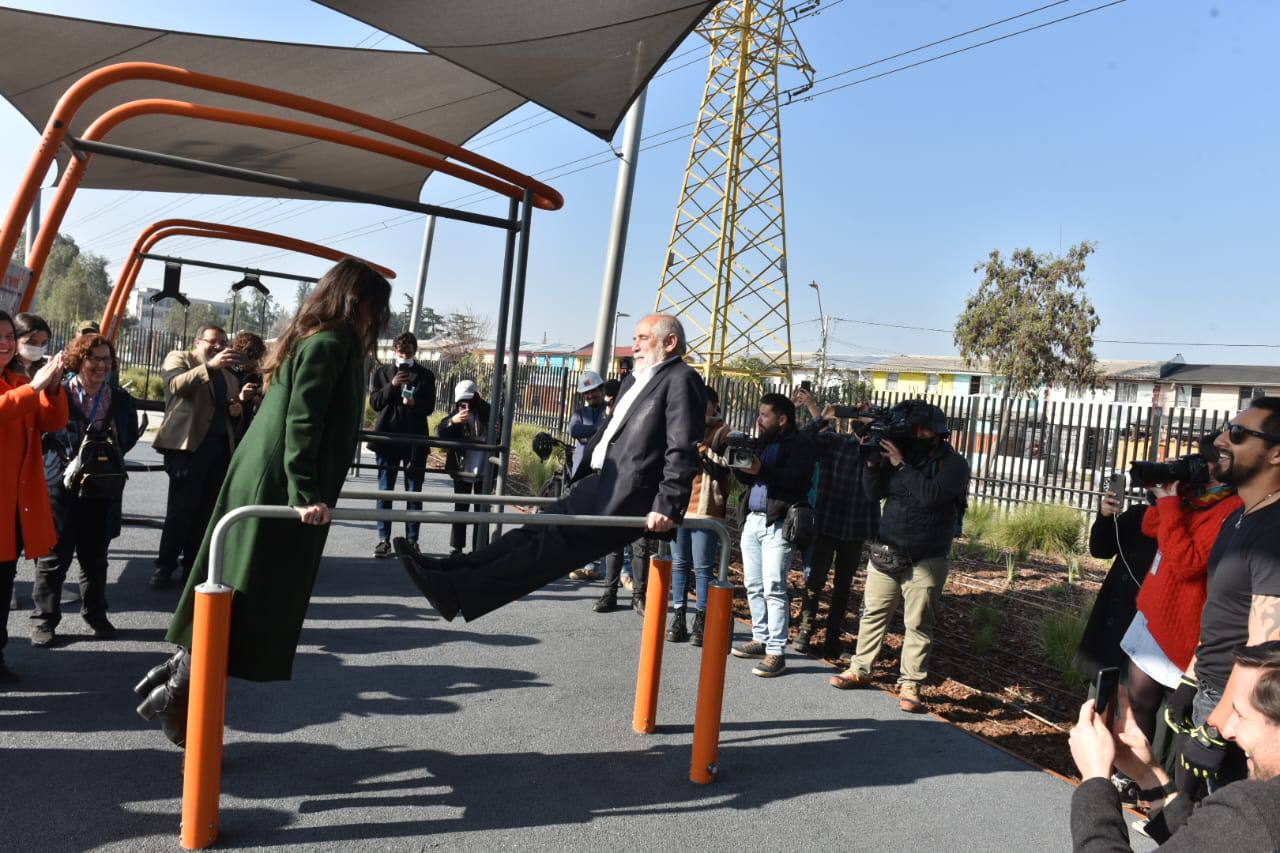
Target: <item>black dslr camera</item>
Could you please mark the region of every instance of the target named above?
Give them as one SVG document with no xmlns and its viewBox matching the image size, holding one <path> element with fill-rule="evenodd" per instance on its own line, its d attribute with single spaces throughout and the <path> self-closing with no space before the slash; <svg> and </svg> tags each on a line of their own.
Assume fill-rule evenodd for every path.
<svg viewBox="0 0 1280 853">
<path fill-rule="evenodd" d="M 726 447 L 725 452 L 728 468 L 747 469 L 752 467 L 755 459 L 762 447 L 761 442 L 747 433 L 739 431 L 732 431 L 726 438 Z"/>
<path fill-rule="evenodd" d="M 1144 488 L 1149 488 L 1171 482 L 1186 483 L 1192 485 L 1204 484 L 1209 478 L 1209 463 L 1202 455 L 1193 454 L 1170 461 L 1162 462 L 1135 461 L 1131 463 L 1130 476 L 1131 482 Z"/>
</svg>

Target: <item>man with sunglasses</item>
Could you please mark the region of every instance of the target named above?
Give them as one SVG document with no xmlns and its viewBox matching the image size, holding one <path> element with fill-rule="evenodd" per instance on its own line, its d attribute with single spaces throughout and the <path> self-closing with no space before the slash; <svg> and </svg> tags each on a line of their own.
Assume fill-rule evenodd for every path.
<svg viewBox="0 0 1280 853">
<path fill-rule="evenodd" d="M 1200 797 L 1210 788 L 1245 778 L 1247 771 L 1243 754 L 1223 737 L 1220 730 L 1230 715 L 1232 683 L 1237 679 L 1233 663 L 1233 649 L 1243 644 L 1253 645 L 1280 639 L 1280 397 L 1260 397 L 1223 427 L 1213 443 L 1219 454 L 1214 466 L 1214 477 L 1235 487 L 1243 505 L 1226 518 L 1209 557 L 1207 595 L 1202 617 L 1200 638 L 1196 653 L 1181 686 L 1170 699 L 1167 719 L 1172 727 L 1186 735 L 1181 761 L 1184 772 L 1183 790 Z"/>
</svg>

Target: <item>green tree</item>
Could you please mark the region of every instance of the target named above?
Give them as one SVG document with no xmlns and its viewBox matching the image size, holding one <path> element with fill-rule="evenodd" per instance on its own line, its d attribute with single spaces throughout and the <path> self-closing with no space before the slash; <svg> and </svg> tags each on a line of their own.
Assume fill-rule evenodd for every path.
<svg viewBox="0 0 1280 853">
<path fill-rule="evenodd" d="M 1100 320 L 1084 292 L 1086 260 L 1096 246 L 1086 241 L 1071 247 L 1064 257 L 1034 253 L 1030 248 L 1016 250 L 1007 261 L 994 249 L 986 261 L 976 264 L 973 271 L 984 274 L 980 286 L 969 297 L 954 329 L 954 341 L 964 359 L 972 366 L 984 361 L 992 375 L 1004 377 L 1003 396 L 1008 397 L 1030 395 L 1046 385 L 1092 389 L 1100 386 L 1092 339 Z"/>
<path fill-rule="evenodd" d="M 174 302 L 163 318 L 162 327 L 164 331 L 183 336 L 182 343 L 185 347 L 194 339 L 196 329 L 203 325 L 216 324 L 218 321 L 216 313 L 211 305 L 201 302 L 194 302 L 186 309 Z"/>
<path fill-rule="evenodd" d="M 300 310 L 302 305 L 311 291 L 314 285 L 308 282 L 300 281 L 296 283 L 295 292 L 295 303 L 294 310 L 295 314 Z"/>
<path fill-rule="evenodd" d="M 107 260 L 102 256 L 82 251 L 71 236 L 59 233 L 54 240 L 37 289 L 33 310 L 50 322 L 73 322 L 100 318 L 110 295 L 112 283 L 106 269 Z"/>
<path fill-rule="evenodd" d="M 265 338 L 271 337 L 277 323 L 281 319 L 283 312 L 279 304 L 272 295 L 251 287 L 247 287 L 237 291 L 229 291 L 227 301 L 232 302 L 234 306 L 234 329 L 228 329 L 228 333 L 232 335 L 241 330 L 251 331 Z"/>
</svg>

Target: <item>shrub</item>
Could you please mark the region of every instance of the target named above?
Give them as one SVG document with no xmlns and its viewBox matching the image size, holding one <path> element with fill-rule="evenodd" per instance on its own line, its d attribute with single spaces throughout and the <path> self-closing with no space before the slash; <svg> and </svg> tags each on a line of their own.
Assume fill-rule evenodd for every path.
<svg viewBox="0 0 1280 853">
<path fill-rule="evenodd" d="M 158 372 L 152 371 L 148 377 L 145 367 L 132 366 L 120 371 L 118 378 L 118 384 L 137 399 L 164 400 L 164 383 Z"/>
<path fill-rule="evenodd" d="M 1047 614 L 1040 623 L 1040 639 L 1047 657 L 1054 667 L 1058 669 L 1067 683 L 1074 687 L 1083 687 L 1087 681 L 1086 677 L 1073 667 L 1073 660 L 1082 638 L 1088 619 L 1090 608 L 1069 607 L 1063 611 Z"/>
<path fill-rule="evenodd" d="M 968 505 L 963 522 L 963 532 L 969 542 L 974 543 L 987 541 L 995 530 L 999 517 L 995 505 L 989 502 L 981 501 L 974 501 Z"/>
<path fill-rule="evenodd" d="M 1015 552 L 1019 559 L 1024 559 L 1033 549 L 1056 555 L 1066 556 L 1078 552 L 1083 528 L 1083 518 L 1079 512 L 1069 507 L 1039 504 L 1030 504 L 1019 508 L 1001 519 L 995 530 L 995 539 L 998 544 Z"/>
<path fill-rule="evenodd" d="M 975 651 L 980 654 L 988 652 L 994 644 L 994 631 L 1004 620 L 1004 614 L 1000 609 L 987 605 L 978 605 L 974 607 L 972 616 L 974 624 L 973 645 Z"/>
</svg>

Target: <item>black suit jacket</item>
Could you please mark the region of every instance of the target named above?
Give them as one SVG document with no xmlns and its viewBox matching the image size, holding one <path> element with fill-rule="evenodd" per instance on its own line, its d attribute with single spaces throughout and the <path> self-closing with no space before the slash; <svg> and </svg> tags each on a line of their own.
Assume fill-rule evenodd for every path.
<svg viewBox="0 0 1280 853">
<path fill-rule="evenodd" d="M 663 361 L 628 409 L 607 450 L 603 466 L 596 481 L 587 488 L 592 514 L 637 516 L 656 511 L 678 522 L 683 519 L 691 494 L 692 481 L 699 468 L 697 446 L 705 434 L 705 391 L 701 377 L 680 358 Z M 614 418 L 610 414 L 587 445 L 585 452 L 587 463 L 579 466 L 575 482 L 591 474 L 589 459 Z M 614 408 L 630 393 L 636 382 L 632 374 L 623 379 Z"/>
</svg>

